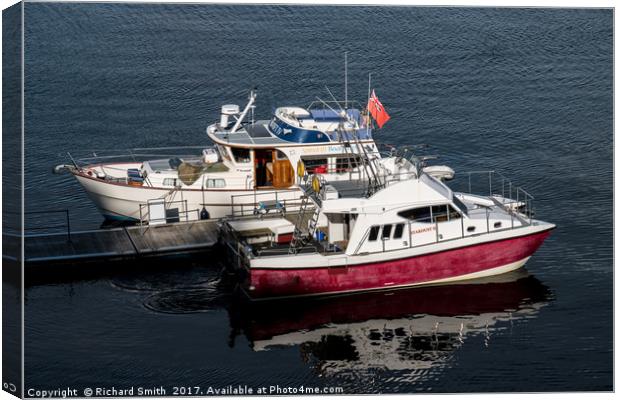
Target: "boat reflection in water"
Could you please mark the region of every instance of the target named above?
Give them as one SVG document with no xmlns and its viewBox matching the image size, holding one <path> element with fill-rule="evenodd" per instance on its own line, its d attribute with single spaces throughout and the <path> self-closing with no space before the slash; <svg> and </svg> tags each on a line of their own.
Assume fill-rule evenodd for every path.
<svg viewBox="0 0 620 400">
<path fill-rule="evenodd" d="M 256 352 L 284 346 L 299 346 L 303 360 L 314 365 L 320 374 L 328 376 L 338 373 L 379 369 L 398 370 L 427 369 L 443 362 L 470 337 L 484 334 L 484 345 L 488 345 L 491 334 L 501 329 L 508 329 L 512 321 L 535 316 L 551 299 L 551 291 L 538 280 L 523 269 L 512 273 L 457 284 L 309 300 L 238 304 L 230 309 L 231 324 L 234 334 L 245 334 Z"/>
</svg>

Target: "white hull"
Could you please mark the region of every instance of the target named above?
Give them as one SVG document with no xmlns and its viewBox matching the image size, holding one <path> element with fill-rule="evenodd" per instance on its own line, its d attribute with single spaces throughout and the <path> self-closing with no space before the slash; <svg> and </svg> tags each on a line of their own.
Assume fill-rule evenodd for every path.
<svg viewBox="0 0 620 400">
<path fill-rule="evenodd" d="M 255 202 L 273 199 L 274 195 L 274 190 L 252 190 L 182 189 L 172 190 L 168 188 L 156 188 L 145 186 L 134 186 L 112 183 L 92 177 L 75 174 L 76 178 L 103 215 L 108 219 L 135 220 L 146 219 L 148 201 L 163 199 L 173 207 L 179 209 L 181 221 L 200 219 L 200 211 L 204 206 L 207 210 L 210 218 L 221 218 L 234 213 L 252 214 L 255 207 Z M 301 190 L 283 190 L 278 192 L 278 198 L 289 209 L 294 209 L 297 205 Z"/>
</svg>

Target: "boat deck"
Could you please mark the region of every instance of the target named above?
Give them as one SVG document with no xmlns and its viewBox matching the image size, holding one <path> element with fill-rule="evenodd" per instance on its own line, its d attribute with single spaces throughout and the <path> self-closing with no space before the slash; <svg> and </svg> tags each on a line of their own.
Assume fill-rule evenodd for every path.
<svg viewBox="0 0 620 400">
<path fill-rule="evenodd" d="M 339 243 L 340 246 L 345 245 L 345 247 L 330 246 L 327 242 L 319 242 L 313 238 L 308 240 L 307 243 L 297 249 L 296 254 L 322 254 L 324 255 L 343 254 L 346 247 L 346 243 Z M 280 244 L 273 244 L 269 246 L 253 247 L 253 252 L 255 256 L 263 257 L 266 256 L 281 256 L 290 254 L 290 243 L 282 243 Z"/>
</svg>

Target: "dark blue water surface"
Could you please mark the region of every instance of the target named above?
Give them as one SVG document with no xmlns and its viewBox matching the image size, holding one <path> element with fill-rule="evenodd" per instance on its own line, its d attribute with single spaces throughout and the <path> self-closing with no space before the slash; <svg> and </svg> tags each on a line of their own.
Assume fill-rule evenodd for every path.
<svg viewBox="0 0 620 400">
<path fill-rule="evenodd" d="M 391 144 L 429 143 L 431 152 L 458 171 L 497 169 L 528 189 L 535 197 L 536 216 L 559 226 L 527 265 L 528 276 L 513 274 L 489 282 L 340 298 L 327 301 L 256 308 L 235 301 L 213 256 L 166 261 L 161 265 L 129 265 L 82 279 L 72 275 L 51 281 L 31 274 L 27 277 L 25 355 L 27 388 L 164 386 L 171 395 L 173 386 L 280 385 L 340 386 L 348 393 L 612 390 L 612 155 L 612 10 L 253 6 L 27 3 L 25 8 L 26 210 L 69 209 L 75 228 L 97 228 L 103 220 L 73 178 L 51 174 L 51 167 L 66 161 L 63 153 L 136 147 L 208 144 L 205 127 L 216 120 L 222 103 L 245 103 L 248 89 L 259 86 L 257 116 L 268 117 L 274 105 L 308 105 L 316 96 L 327 97 L 324 86 L 342 94 L 344 50 L 349 56 L 349 96 L 364 102 L 368 73 L 372 71 L 375 90 L 393 118 L 375 138 Z M 105 272 L 106 265 L 82 267 Z"/>
</svg>

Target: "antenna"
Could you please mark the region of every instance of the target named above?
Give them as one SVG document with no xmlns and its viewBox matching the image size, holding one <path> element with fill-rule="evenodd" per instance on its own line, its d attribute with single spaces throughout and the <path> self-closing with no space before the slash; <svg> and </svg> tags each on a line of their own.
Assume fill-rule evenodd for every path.
<svg viewBox="0 0 620 400">
<path fill-rule="evenodd" d="M 235 133 L 242 123 L 246 116 L 248 112 L 254 104 L 256 99 L 257 91 L 256 87 L 250 91 L 249 100 L 245 108 L 230 131 L 229 133 Z"/>
<path fill-rule="evenodd" d="M 337 114 L 339 113 L 327 103 L 317 96 L 315 96 L 317 100 L 319 100 L 323 105 L 327 107 L 332 111 Z"/>
<path fill-rule="evenodd" d="M 325 88 L 333 100 L 335 104 L 339 107 L 341 111 L 344 111 L 342 107 L 333 94 L 330 89 L 326 86 L 325 87 Z"/>
</svg>

